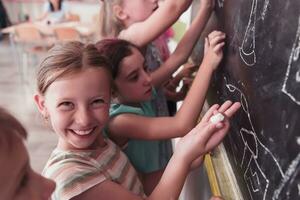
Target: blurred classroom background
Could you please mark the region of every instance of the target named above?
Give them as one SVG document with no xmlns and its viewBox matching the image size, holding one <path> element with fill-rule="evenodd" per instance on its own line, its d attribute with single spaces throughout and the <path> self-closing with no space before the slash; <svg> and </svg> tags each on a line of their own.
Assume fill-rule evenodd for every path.
<svg viewBox="0 0 300 200">
<path fill-rule="evenodd" d="M 0 23 L 1 27 L 0 38 L 0 106 L 4 107 L 14 114 L 25 126 L 29 133 L 29 137 L 27 141 L 31 160 L 33 168 L 40 173 L 57 141 L 57 136 L 50 130 L 37 111 L 33 101 L 33 96 L 35 89 L 35 72 L 38 65 L 41 60 L 46 53 L 54 44 L 68 40 L 79 40 L 85 42 L 94 42 L 96 39 L 96 22 L 98 18 L 100 7 L 98 0 L 72 1 L 67 1 L 69 12 L 72 17 L 70 19 L 57 23 L 49 23 L 47 19 L 37 20 L 43 13 L 43 7 L 46 2 L 45 0 L 1 0 L 0 11 Z"/>
</svg>

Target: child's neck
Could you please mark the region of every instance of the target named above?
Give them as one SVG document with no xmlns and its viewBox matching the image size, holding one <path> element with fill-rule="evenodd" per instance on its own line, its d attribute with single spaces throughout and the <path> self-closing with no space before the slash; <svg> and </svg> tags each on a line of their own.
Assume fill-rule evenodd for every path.
<svg viewBox="0 0 300 200">
<path fill-rule="evenodd" d="M 92 150 L 96 150 L 101 149 L 105 147 L 106 147 L 107 143 L 104 139 L 101 133 L 90 146 L 83 148 L 78 148 L 67 142 L 61 138 L 60 137 L 57 146 L 58 149 L 66 151 L 77 151 Z"/>
</svg>

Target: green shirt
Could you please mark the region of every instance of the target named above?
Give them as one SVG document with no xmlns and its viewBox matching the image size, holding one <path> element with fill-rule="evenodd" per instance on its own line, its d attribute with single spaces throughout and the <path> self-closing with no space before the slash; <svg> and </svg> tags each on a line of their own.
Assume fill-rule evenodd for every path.
<svg viewBox="0 0 300 200">
<path fill-rule="evenodd" d="M 169 160 L 172 155 L 172 146 L 170 140 L 147 140 L 129 139 L 127 146 L 123 149 L 126 154 L 133 165 L 139 172 L 146 173 L 157 171 L 161 169 L 165 168 Z M 140 107 L 136 107 L 120 104 L 112 104 L 110 110 L 110 118 L 124 113 L 130 113 L 150 117 L 156 117 L 156 114 L 149 100 L 148 102 L 144 102 L 140 104 Z"/>
</svg>

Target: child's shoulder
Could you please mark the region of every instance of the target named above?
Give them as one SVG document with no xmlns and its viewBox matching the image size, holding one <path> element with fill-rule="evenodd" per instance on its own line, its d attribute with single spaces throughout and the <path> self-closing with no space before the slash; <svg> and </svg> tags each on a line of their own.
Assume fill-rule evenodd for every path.
<svg viewBox="0 0 300 200">
<path fill-rule="evenodd" d="M 110 117 L 112 117 L 116 116 L 120 114 L 128 113 L 139 114 L 139 115 L 143 114 L 143 111 L 141 107 L 137 107 L 121 104 L 112 104 L 110 108 Z"/>
<path fill-rule="evenodd" d="M 106 145 L 103 147 L 95 149 L 77 150 L 64 150 L 56 148 L 52 153 L 47 163 L 45 168 L 50 167 L 54 165 L 60 166 L 61 165 L 71 164 L 75 166 L 85 164 L 83 165 L 91 164 L 89 165 L 94 165 L 94 160 L 97 160 L 99 156 L 100 156 L 105 152 L 118 147 L 112 142 L 112 141 L 107 138 L 105 141 Z"/>
<path fill-rule="evenodd" d="M 99 150 L 84 150 L 68 151 L 57 149 L 53 151 L 44 169 L 42 174 L 46 177 L 50 178 L 54 180 L 58 186 L 54 194 L 58 199 L 70 199 L 79 194 L 87 190 L 97 184 L 109 179 L 105 172 L 106 166 L 106 161 L 115 158 L 115 154 L 119 153 L 118 147 L 111 141 L 108 138 L 106 141 L 106 146 L 98 151 Z"/>
</svg>

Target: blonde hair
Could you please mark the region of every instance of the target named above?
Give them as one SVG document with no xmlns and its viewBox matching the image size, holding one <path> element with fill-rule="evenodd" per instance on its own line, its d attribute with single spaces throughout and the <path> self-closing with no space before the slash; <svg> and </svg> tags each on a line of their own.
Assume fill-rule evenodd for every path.
<svg viewBox="0 0 300 200">
<path fill-rule="evenodd" d="M 121 0 L 102 0 L 102 3 L 100 11 L 100 33 L 102 37 L 114 37 L 118 36 L 120 32 L 124 29 L 124 26 L 121 20 L 118 19 L 115 15 L 113 11 L 113 6 L 117 5 L 122 6 L 123 1 Z"/>
<path fill-rule="evenodd" d="M 110 64 L 105 57 L 100 54 L 94 44 L 90 44 L 86 45 L 80 42 L 74 41 L 57 45 L 52 48 L 48 53 L 47 57 L 43 60 L 37 73 L 37 89 L 40 94 L 44 95 L 47 89 L 51 84 L 57 80 L 70 74 L 79 72 L 82 70 L 89 68 L 99 68 L 101 67 L 107 69 L 108 73 L 107 72 L 108 76 L 111 76 L 110 69 Z"/>
</svg>

